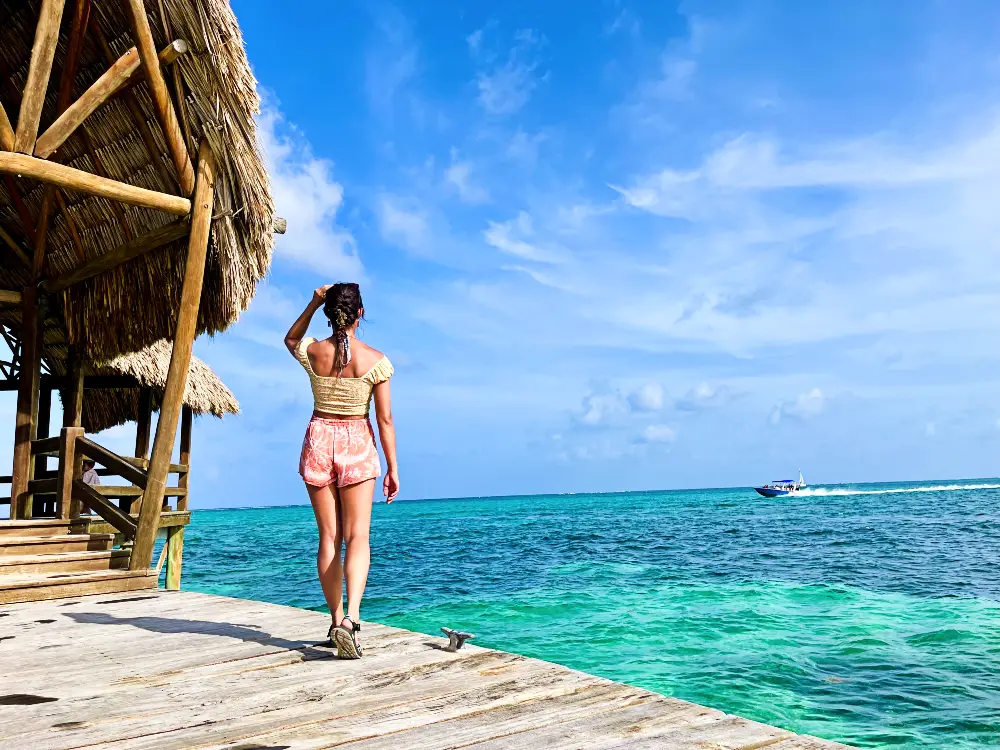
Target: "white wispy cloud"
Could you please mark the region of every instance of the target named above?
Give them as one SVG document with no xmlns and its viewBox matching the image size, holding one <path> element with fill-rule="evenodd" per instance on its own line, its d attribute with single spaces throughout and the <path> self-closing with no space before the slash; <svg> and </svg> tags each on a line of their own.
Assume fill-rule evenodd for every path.
<svg viewBox="0 0 1000 750">
<path fill-rule="evenodd" d="M 676 408 L 681 411 L 695 412 L 710 408 L 723 406 L 731 401 L 735 395 L 731 387 L 724 385 L 715 385 L 703 381 L 691 389 L 676 402 Z"/>
<path fill-rule="evenodd" d="M 674 442 L 677 436 L 676 431 L 667 425 L 661 424 L 653 424 L 644 428 L 641 435 L 643 441 L 649 443 L 661 443 Z"/>
<path fill-rule="evenodd" d="M 338 223 L 338 215 L 343 208 L 344 192 L 342 185 L 334 178 L 334 167 L 330 161 L 315 156 L 311 145 L 301 132 L 286 122 L 274 98 L 268 96 L 258 120 L 258 140 L 271 179 L 271 189 L 278 215 L 287 219 L 287 233 L 276 237 L 276 259 L 288 261 L 331 278 L 362 279 L 363 269 L 353 234 Z"/>
<path fill-rule="evenodd" d="M 816 417 L 824 412 L 828 399 L 819 387 L 800 393 L 792 402 L 779 402 L 772 411 L 769 420 L 773 424 L 777 424 L 785 417 L 790 417 L 799 420 L 808 420 Z"/>
<path fill-rule="evenodd" d="M 535 232 L 533 219 L 529 213 L 521 210 L 515 218 L 504 222 L 490 221 L 483 235 L 487 244 L 505 253 L 530 261 L 545 263 L 557 263 L 566 261 L 565 253 L 558 248 L 541 246 L 534 241 Z"/>
<path fill-rule="evenodd" d="M 501 62 L 493 55 L 484 55 L 482 32 L 477 32 L 469 37 L 469 46 L 474 58 L 487 65 L 476 74 L 479 105 L 490 115 L 511 115 L 526 105 L 544 75 L 539 73 L 541 63 L 538 58 L 538 51 L 544 39 L 532 29 L 523 29 L 516 32 L 513 44 Z"/>
<path fill-rule="evenodd" d="M 452 188 L 456 190 L 461 200 L 468 204 L 481 204 L 489 202 L 490 198 L 489 192 L 481 185 L 476 182 L 473 177 L 473 165 L 471 161 L 465 160 L 460 160 L 456 149 L 452 149 L 450 166 L 445 169 L 445 180 Z"/>
<path fill-rule="evenodd" d="M 658 383 L 647 383 L 640 386 L 631 392 L 628 397 L 629 403 L 634 410 L 641 411 L 656 411 L 662 409 L 664 405 L 664 394 L 662 386 Z"/>
<path fill-rule="evenodd" d="M 380 231 L 384 239 L 412 251 L 422 252 L 430 239 L 430 221 L 427 213 L 414 199 L 385 194 L 379 196 L 376 208 Z"/>
</svg>

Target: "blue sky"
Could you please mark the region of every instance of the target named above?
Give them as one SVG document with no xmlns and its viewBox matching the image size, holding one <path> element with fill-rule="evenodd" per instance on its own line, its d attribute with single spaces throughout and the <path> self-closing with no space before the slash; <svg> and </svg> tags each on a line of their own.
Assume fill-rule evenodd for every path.
<svg viewBox="0 0 1000 750">
<path fill-rule="evenodd" d="M 311 404 L 306 376 L 283 348 L 282 335 L 317 285 L 340 280 L 360 280 L 369 317 L 362 334 L 397 365 L 393 387 L 404 498 L 738 485 L 802 471 L 814 482 L 996 476 L 1000 433 L 998 330 L 1000 126 L 1000 6 L 992 2 L 551 2 L 292 3 L 275 14 L 272 3 L 233 1 L 266 102 L 259 122 L 279 212 L 289 220 L 288 234 L 278 240 L 272 274 L 247 313 L 228 333 L 195 346 L 238 395 L 242 416 L 196 424 L 195 506 L 303 503 L 295 462 Z M 131 428 L 121 428 L 106 439 L 130 442 Z"/>
</svg>

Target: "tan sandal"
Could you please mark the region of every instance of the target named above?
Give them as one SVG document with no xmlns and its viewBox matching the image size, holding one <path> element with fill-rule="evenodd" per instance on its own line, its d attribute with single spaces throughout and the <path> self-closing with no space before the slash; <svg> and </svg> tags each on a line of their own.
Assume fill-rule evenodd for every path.
<svg viewBox="0 0 1000 750">
<path fill-rule="evenodd" d="M 362 657 L 363 651 L 360 644 L 357 639 L 357 634 L 361 629 L 361 625 L 353 620 L 350 616 L 345 616 L 342 620 L 340 625 L 332 629 L 332 636 L 337 648 L 339 658 L 346 659 L 358 659 Z M 350 621 L 352 628 L 346 628 L 343 621 Z"/>
</svg>

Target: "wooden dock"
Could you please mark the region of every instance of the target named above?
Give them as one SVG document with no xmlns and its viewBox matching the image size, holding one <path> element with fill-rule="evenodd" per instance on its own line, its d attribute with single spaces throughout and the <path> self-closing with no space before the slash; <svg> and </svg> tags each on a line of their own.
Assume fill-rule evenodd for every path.
<svg viewBox="0 0 1000 750">
<path fill-rule="evenodd" d="M 370 623 L 363 630 L 366 655 L 361 661 L 339 661 L 333 650 L 319 646 L 329 625 L 328 615 L 289 607 L 188 592 L 153 590 L 0 606 L 0 748 L 44 750 L 48 748 L 239 748 L 243 750 L 345 747 L 384 748 L 676 748 L 706 750 L 832 750 L 846 746 L 793 733 L 672 698 L 598 678 L 546 662 L 468 645 L 455 654 L 441 650 L 447 640 Z"/>
</svg>

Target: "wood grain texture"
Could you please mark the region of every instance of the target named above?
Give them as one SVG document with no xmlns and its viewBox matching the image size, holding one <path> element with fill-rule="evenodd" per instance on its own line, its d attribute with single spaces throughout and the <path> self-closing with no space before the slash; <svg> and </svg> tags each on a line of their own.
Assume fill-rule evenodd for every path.
<svg viewBox="0 0 1000 750">
<path fill-rule="evenodd" d="M 176 171 L 183 196 L 188 196 L 193 193 L 195 186 L 195 176 L 190 157 L 170 95 L 165 82 L 146 13 L 144 0 L 128 0 L 135 40 L 154 104 L 154 108 Z"/>
<path fill-rule="evenodd" d="M 52 185 L 133 205 L 161 210 L 179 216 L 187 216 L 192 204 L 188 199 L 145 189 L 95 175 L 70 167 L 18 153 L 0 152 L 0 172 L 28 177 Z"/>
<path fill-rule="evenodd" d="M 22 366 L 18 380 L 11 492 L 11 519 L 22 519 L 30 517 L 31 511 L 28 490 L 28 483 L 33 474 L 34 461 L 31 444 L 35 437 L 40 371 L 41 327 L 37 304 L 37 287 L 31 286 L 24 289 L 22 305 L 21 356 Z"/>
<path fill-rule="evenodd" d="M 674 748 L 688 750 L 845 750 L 846 746 L 793 733 L 541 661 L 470 645 L 455 653 L 444 652 L 445 639 L 365 622 L 365 657 L 357 661 L 339 661 L 332 650 L 322 646 L 330 616 L 289 607 L 194 593 L 161 590 L 5 606 L 0 627 L 16 637 L 0 650 L 0 674 L 18 673 L 18 691 L 58 699 L 29 706 L 0 706 L 0 750 L 29 747 L 40 750 L 75 747 L 182 748 L 408 748 Z"/>
<path fill-rule="evenodd" d="M 12 124 L 2 104 L 0 104 L 0 150 L 12 151 L 14 147 L 15 136 Z"/>
<path fill-rule="evenodd" d="M 58 40 L 65 0 L 42 0 L 32 50 L 30 66 L 24 88 L 13 150 L 25 154 L 31 154 L 34 148 Z"/>
<path fill-rule="evenodd" d="M 199 151 L 197 180 L 193 197 L 193 209 L 184 277 L 167 381 L 163 393 L 155 437 L 150 459 L 146 489 L 140 508 L 138 529 L 130 566 L 132 570 L 148 568 L 150 564 L 176 435 L 197 327 L 214 203 L 215 160 L 207 141 L 202 141 Z"/>
<path fill-rule="evenodd" d="M 59 148 L 87 118 L 126 84 L 137 69 L 140 63 L 137 50 L 133 47 L 122 56 L 52 123 L 36 142 L 34 153 L 40 158 L 47 158 Z"/>
</svg>

